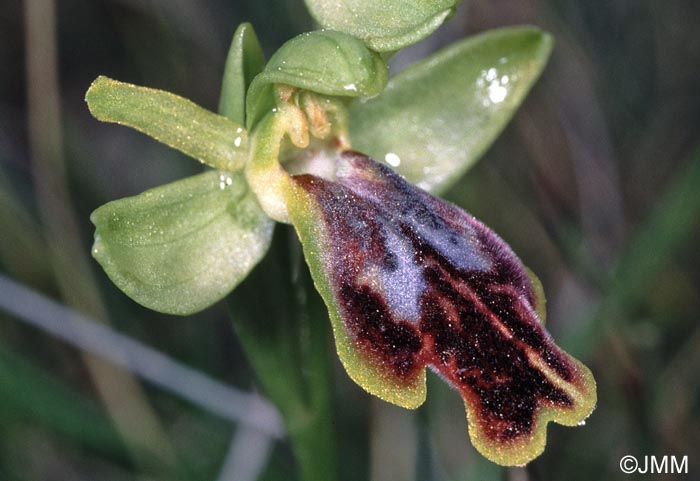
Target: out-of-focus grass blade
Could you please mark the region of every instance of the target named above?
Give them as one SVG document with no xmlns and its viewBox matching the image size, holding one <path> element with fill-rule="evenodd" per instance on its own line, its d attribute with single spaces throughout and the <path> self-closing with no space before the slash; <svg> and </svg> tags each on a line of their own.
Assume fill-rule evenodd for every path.
<svg viewBox="0 0 700 481">
<path fill-rule="evenodd" d="M 0 345 L 0 419 L 21 417 L 46 427 L 87 446 L 127 455 L 124 445 L 108 417 L 99 411 L 96 405 L 86 401 L 86 399 L 5 347 Z"/>
<path fill-rule="evenodd" d="M 691 239 L 692 234 L 700 229 L 700 153 L 696 152 L 677 176 L 665 195 L 660 201 L 629 244 L 614 271 L 603 298 L 590 322 L 577 324 L 573 331 L 568 333 L 562 343 L 574 353 L 585 353 L 589 351 L 598 331 L 605 326 L 619 326 L 624 324 L 627 317 L 625 313 L 638 304 L 653 286 L 658 273 L 668 263 L 670 258 Z"/>
<path fill-rule="evenodd" d="M 700 153 L 696 153 L 679 173 L 667 193 L 661 200 L 627 248 L 616 269 L 609 298 L 623 308 L 636 304 L 655 281 L 657 273 L 666 265 L 670 258 L 690 237 L 700 226 Z"/>
<path fill-rule="evenodd" d="M 36 285 L 45 285 L 50 282 L 51 274 L 46 256 L 46 247 L 41 235 L 40 230 L 25 207 L 17 199 L 15 193 L 4 173 L 0 163 L 0 227 L 0 264 L 13 276 L 23 281 Z"/>
</svg>

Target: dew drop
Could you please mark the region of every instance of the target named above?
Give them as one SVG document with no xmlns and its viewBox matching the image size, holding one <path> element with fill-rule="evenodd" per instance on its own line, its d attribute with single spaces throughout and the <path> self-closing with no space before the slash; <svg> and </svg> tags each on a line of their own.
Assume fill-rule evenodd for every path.
<svg viewBox="0 0 700 481">
<path fill-rule="evenodd" d="M 396 167 L 400 165 L 401 161 L 400 157 L 397 154 L 390 152 L 385 155 L 385 159 L 386 163 L 393 167 Z"/>
<path fill-rule="evenodd" d="M 505 99 L 507 95 L 507 88 L 503 86 L 497 81 L 490 83 L 488 90 L 488 95 L 490 100 L 495 104 L 501 103 Z"/>
</svg>

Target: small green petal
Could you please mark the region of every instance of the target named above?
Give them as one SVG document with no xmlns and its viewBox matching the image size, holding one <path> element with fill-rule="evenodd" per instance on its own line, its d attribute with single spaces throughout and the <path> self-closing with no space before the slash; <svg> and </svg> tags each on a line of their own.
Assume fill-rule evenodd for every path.
<svg viewBox="0 0 700 481">
<path fill-rule="evenodd" d="M 228 294 L 260 260 L 268 248 L 274 223 L 265 216 L 248 188 L 243 175 L 210 171 L 205 173 L 152 189 L 137 196 L 110 202 L 94 211 L 91 218 L 96 227 L 93 255 L 114 283 L 132 299 L 148 308 L 165 313 L 184 315 L 202 310 Z"/>
<path fill-rule="evenodd" d="M 142 87 L 113 80 L 100 75 L 92 84 L 85 95 L 91 114 L 99 120 L 129 126 L 212 167 L 232 171 L 240 170 L 246 162 L 248 153 L 248 135 L 241 125 L 200 107 L 188 100 L 165 91 Z"/>
<path fill-rule="evenodd" d="M 219 113 L 241 125 L 245 125 L 245 100 L 246 92 L 254 77 L 264 69 L 264 58 L 262 50 L 251 24 L 244 23 L 239 26 L 234 34 L 227 58 L 222 84 L 219 107 Z"/>
</svg>

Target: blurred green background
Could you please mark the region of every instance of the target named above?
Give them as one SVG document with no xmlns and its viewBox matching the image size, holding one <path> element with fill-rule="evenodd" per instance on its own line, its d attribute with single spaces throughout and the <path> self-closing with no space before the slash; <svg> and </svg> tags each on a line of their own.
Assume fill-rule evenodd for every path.
<svg viewBox="0 0 700 481">
<path fill-rule="evenodd" d="M 599 406 L 585 426 L 573 429 L 550 425 L 546 453 L 525 468 L 502 469 L 482 459 L 469 445 L 461 399 L 441 382 L 430 379 L 428 403 L 413 413 L 373 400 L 349 380 L 333 355 L 334 426 L 342 481 L 419 481 L 700 479 L 700 254 L 700 33 L 700 1 L 619 0 L 584 2 L 569 0 L 465 0 L 453 18 L 434 35 L 393 58 L 394 71 L 455 40 L 497 26 L 530 23 L 552 32 L 557 43 L 544 75 L 498 142 L 447 196 L 498 231 L 543 281 L 548 301 L 548 327 L 560 346 L 590 365 L 598 382 Z M 0 20 L 0 480 L 294 480 L 297 475 L 291 448 L 280 433 L 276 414 L 259 396 L 255 377 L 239 345 L 223 304 L 188 318 L 166 316 L 139 307 L 115 288 L 89 256 L 92 234 L 89 213 L 102 204 L 196 172 L 201 168 L 189 159 L 129 129 L 99 123 L 89 115 L 82 96 L 98 74 L 177 93 L 215 111 L 224 59 L 233 30 L 243 21 L 252 22 L 268 55 L 292 35 L 314 28 L 301 0 L 60 0 L 4 0 Z M 622 474 L 618 462 L 625 456 L 688 456 L 689 474 Z M 278 229 L 283 242 L 289 231 Z M 85 325 L 75 312 L 89 317 Z"/>
</svg>

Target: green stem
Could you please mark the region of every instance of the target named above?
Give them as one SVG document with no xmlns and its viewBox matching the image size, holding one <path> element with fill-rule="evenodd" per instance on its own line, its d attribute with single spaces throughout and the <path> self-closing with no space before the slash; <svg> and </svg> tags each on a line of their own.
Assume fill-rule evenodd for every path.
<svg viewBox="0 0 700 481">
<path fill-rule="evenodd" d="M 274 237 L 269 254 L 253 272 L 228 298 L 229 309 L 238 338 L 266 394 L 281 412 L 299 467 L 301 479 L 305 481 L 335 481 L 337 477 L 336 453 L 332 404 L 332 379 L 330 365 L 327 313 L 322 301 L 314 289 L 307 268 L 303 265 L 298 242 L 290 228 L 279 226 Z"/>
<path fill-rule="evenodd" d="M 317 414 L 306 423 L 305 422 L 303 428 L 290 432 L 290 437 L 299 467 L 301 480 L 306 481 L 332 481 L 337 480 L 334 443 L 329 441 L 333 439 L 333 433 L 330 424 L 326 421 L 326 416 Z"/>
<path fill-rule="evenodd" d="M 306 267 L 302 265 L 303 279 L 298 284 L 298 300 L 306 305 L 306 315 L 303 316 L 301 325 L 303 365 L 308 369 L 306 379 L 308 405 L 312 406 L 308 417 L 290 427 L 290 435 L 299 464 L 303 481 L 332 481 L 337 479 L 337 468 L 335 434 L 333 429 L 332 388 L 331 364 L 328 334 L 329 323 L 326 310 L 322 300 L 315 290 Z"/>
<path fill-rule="evenodd" d="M 336 446 L 333 425 L 333 415 L 329 401 L 322 405 L 318 405 L 311 409 L 292 417 L 283 414 L 289 429 L 289 437 L 299 466 L 300 478 L 304 481 L 335 481 L 337 477 Z M 328 357 L 324 357 L 324 361 L 329 361 Z M 332 391 L 328 389 L 328 394 Z"/>
</svg>

